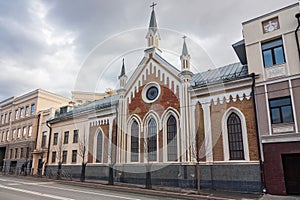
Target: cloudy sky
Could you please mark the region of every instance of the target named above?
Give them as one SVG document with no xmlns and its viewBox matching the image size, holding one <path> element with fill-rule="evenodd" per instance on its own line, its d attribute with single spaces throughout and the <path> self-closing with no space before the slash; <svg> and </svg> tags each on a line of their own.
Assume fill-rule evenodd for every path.
<svg viewBox="0 0 300 200">
<path fill-rule="evenodd" d="M 146 43 L 145 37 L 151 10 L 149 6 L 152 2 L 147 0 L 46 0 L 0 0 L 0 101 L 12 96 L 17 96 L 38 88 L 42 88 L 71 98 L 71 91 L 76 90 L 98 92 L 104 92 L 106 88 L 116 88 L 122 58 L 125 58 L 126 66 L 128 74 L 135 69 L 142 58 Z M 224 1 L 216 0 L 205 1 L 195 0 L 156 0 L 157 5 L 155 9 L 158 23 L 160 30 L 161 40 L 159 44 L 164 56 L 174 65 L 179 68 L 179 56 L 182 46 L 182 35 L 188 35 L 187 43 L 192 58 L 193 70 L 198 72 L 239 61 L 230 45 L 242 39 L 242 22 L 277 9 L 297 2 L 297 0 L 228 0 Z"/>
</svg>

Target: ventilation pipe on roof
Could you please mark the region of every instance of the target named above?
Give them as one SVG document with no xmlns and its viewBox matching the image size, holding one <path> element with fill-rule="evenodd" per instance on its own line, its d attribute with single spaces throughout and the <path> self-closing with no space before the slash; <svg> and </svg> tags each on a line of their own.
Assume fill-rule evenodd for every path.
<svg viewBox="0 0 300 200">
<path fill-rule="evenodd" d="M 296 17 L 298 21 L 298 25 L 295 31 L 295 36 L 297 45 L 299 60 L 300 58 L 300 51 L 299 40 L 298 33 L 300 26 L 300 13 L 298 13 L 294 16 Z"/>
</svg>

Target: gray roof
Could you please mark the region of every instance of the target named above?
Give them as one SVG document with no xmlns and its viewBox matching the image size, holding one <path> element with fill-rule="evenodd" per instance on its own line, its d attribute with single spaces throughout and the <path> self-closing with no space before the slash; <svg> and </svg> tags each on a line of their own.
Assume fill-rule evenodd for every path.
<svg viewBox="0 0 300 200">
<path fill-rule="evenodd" d="M 242 78 L 249 77 L 248 71 L 248 67 L 247 65 L 243 65 L 240 63 L 233 63 L 235 64 L 230 64 L 226 66 L 196 74 L 192 77 L 192 86 L 195 88 L 214 84 L 228 82 L 228 81 L 237 80 Z"/>
<path fill-rule="evenodd" d="M 100 110 L 106 108 L 116 105 L 117 105 L 119 98 L 118 94 L 113 96 L 108 97 L 98 100 L 94 101 L 89 103 L 74 107 L 73 110 L 70 111 L 62 114 L 56 113 L 54 118 L 48 121 L 51 123 L 52 122 L 58 121 L 62 119 L 72 118 L 73 116 L 74 115 L 87 112 Z"/>
</svg>

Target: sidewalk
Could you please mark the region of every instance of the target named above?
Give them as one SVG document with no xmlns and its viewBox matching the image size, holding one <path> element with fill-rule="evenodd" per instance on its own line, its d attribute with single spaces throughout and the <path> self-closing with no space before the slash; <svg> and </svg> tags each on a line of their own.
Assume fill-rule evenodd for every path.
<svg viewBox="0 0 300 200">
<path fill-rule="evenodd" d="M 114 185 L 108 185 L 107 181 L 97 180 L 86 180 L 85 182 L 81 182 L 77 179 L 69 180 L 61 179 L 61 180 L 36 177 L 24 176 L 17 176 L 20 178 L 32 179 L 36 180 L 45 181 L 54 181 L 63 184 L 86 187 L 103 189 L 108 190 L 123 192 L 128 192 L 140 194 L 146 194 L 156 196 L 166 197 L 170 198 L 195 199 L 201 199 L 224 200 L 256 200 L 254 199 L 261 200 L 300 200 L 300 196 L 280 196 L 265 194 L 266 195 L 260 194 L 247 193 L 224 191 L 207 190 L 205 189 L 201 190 L 201 194 L 198 196 L 196 190 L 176 188 L 177 187 L 169 187 L 155 186 L 151 189 L 145 189 L 143 185 L 129 184 L 125 183 L 115 182 Z"/>
</svg>

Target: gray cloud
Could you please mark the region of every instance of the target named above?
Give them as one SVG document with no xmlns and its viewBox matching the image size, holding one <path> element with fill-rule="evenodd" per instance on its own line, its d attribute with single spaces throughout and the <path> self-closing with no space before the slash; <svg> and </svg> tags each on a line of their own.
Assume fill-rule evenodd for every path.
<svg viewBox="0 0 300 200">
<path fill-rule="evenodd" d="M 81 90 L 102 92 L 109 87 L 115 88 L 121 65 L 121 59 L 125 56 L 128 72 L 133 71 L 141 60 L 146 43 L 145 37 L 151 11 L 149 7 L 152 1 L 129 0 L 125 1 L 119 0 L 108 1 L 102 0 L 54 0 L 50 1 L 36 0 L 16 0 L 12 1 L 0 0 L 0 100 L 16 95 L 28 92 L 37 88 L 43 88 L 70 97 L 70 90 Z M 185 33 L 188 37 L 188 45 L 195 71 L 201 71 L 235 62 L 237 58 L 230 45 L 242 38 L 242 22 L 298 1 L 294 0 L 254 0 L 250 1 L 242 0 L 210 1 L 188 0 L 157 0 L 156 14 L 162 37 L 160 44 L 161 48 L 165 50 L 164 56 L 174 65 L 180 68 L 178 55 L 181 51 L 182 41 L 180 37 Z"/>
</svg>

